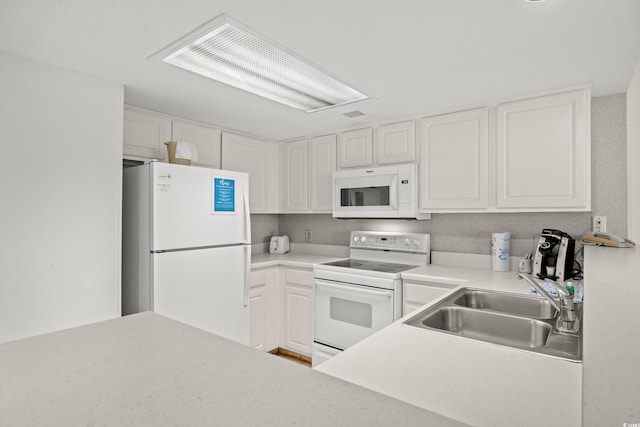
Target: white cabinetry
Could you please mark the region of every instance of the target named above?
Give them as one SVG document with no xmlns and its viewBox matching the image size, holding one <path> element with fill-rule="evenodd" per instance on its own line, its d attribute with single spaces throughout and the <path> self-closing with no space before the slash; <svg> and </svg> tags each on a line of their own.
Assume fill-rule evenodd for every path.
<svg viewBox="0 0 640 427">
<path fill-rule="evenodd" d="M 448 293 L 457 287 L 457 285 L 446 284 L 434 282 L 420 281 L 409 281 L 405 280 L 403 283 L 403 316 L 404 316 L 418 309 L 424 305 Z"/>
<path fill-rule="evenodd" d="M 125 105 L 124 110 L 123 135 L 123 155 L 128 156 L 150 159 L 167 159 L 167 153 L 164 142 L 171 140 L 172 120 L 169 116 L 138 108 Z"/>
<path fill-rule="evenodd" d="M 504 209 L 571 210 L 590 210 L 590 90 L 582 89 L 501 104 L 497 106 L 497 208 Z"/>
<path fill-rule="evenodd" d="M 249 174 L 250 207 L 251 213 L 266 213 L 278 211 L 278 148 L 276 143 L 241 135 L 222 132 L 222 154 L 221 165 L 222 169 L 245 172 Z"/>
<path fill-rule="evenodd" d="M 283 152 L 282 161 L 283 202 L 282 211 L 305 211 L 308 207 L 308 184 L 307 180 L 308 174 L 308 141 L 305 139 L 285 143 L 282 148 Z"/>
<path fill-rule="evenodd" d="M 338 135 L 338 147 L 337 152 L 338 158 L 337 160 L 338 168 L 344 168 L 368 166 L 373 164 L 373 149 L 372 128 L 367 128 L 358 130 L 343 132 Z"/>
<path fill-rule="evenodd" d="M 283 143 L 281 160 L 282 170 L 282 187 L 283 191 L 282 212 L 306 212 L 310 211 L 314 213 L 332 211 L 332 174 L 336 167 L 336 135 L 328 135 L 319 137 Z"/>
<path fill-rule="evenodd" d="M 407 121 L 405 122 L 397 123 L 379 126 L 376 131 L 377 136 L 376 140 L 378 164 L 409 163 L 416 161 L 415 128 L 415 121 Z"/>
<path fill-rule="evenodd" d="M 420 155 L 421 159 L 420 212 L 520 212 L 589 211 L 591 202 L 590 149 L 590 88 L 583 88 L 501 103 L 491 109 L 483 108 L 421 119 Z"/>
<path fill-rule="evenodd" d="M 282 330 L 280 347 L 287 349 L 306 356 L 311 356 L 313 339 L 313 272 L 309 269 L 298 269 L 288 268 L 283 270 L 282 294 L 283 298 L 282 325 Z"/>
<path fill-rule="evenodd" d="M 123 154 L 128 157 L 144 159 L 150 159 L 167 160 L 167 150 L 164 144 L 167 141 L 189 142 L 194 144 L 198 151 L 198 160 L 191 163 L 208 166 L 220 169 L 221 143 L 221 130 L 199 123 L 176 118 L 148 110 L 130 106 L 125 106 L 124 111 L 123 140 Z"/>
<path fill-rule="evenodd" d="M 482 108 L 421 119 L 421 162 L 420 209 L 427 211 L 453 209 L 488 209 L 488 108 Z"/>
<path fill-rule="evenodd" d="M 380 125 L 375 130 L 375 140 L 373 137 L 374 133 L 372 128 L 343 132 L 338 135 L 337 162 L 338 169 L 379 165 L 416 162 L 415 121 L 407 121 L 399 123 Z"/>
<path fill-rule="evenodd" d="M 221 130 L 193 122 L 182 120 L 173 120 L 172 136 L 172 140 L 182 142 L 188 142 L 192 143 L 196 146 L 198 153 L 198 160 L 191 163 L 210 166 L 216 168 L 220 168 L 221 146 Z"/>
<path fill-rule="evenodd" d="M 270 351 L 278 347 L 278 343 L 279 317 L 278 312 L 279 308 L 278 299 L 279 277 L 279 267 L 271 267 L 252 271 L 250 277 L 250 314 L 251 318 L 250 345 L 257 349 L 265 351 Z"/>
</svg>

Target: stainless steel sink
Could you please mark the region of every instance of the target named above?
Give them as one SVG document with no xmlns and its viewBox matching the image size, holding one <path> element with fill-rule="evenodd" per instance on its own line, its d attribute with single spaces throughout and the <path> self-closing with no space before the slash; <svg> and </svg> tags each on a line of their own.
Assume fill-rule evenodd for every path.
<svg viewBox="0 0 640 427">
<path fill-rule="evenodd" d="M 456 335 L 462 337 L 574 360 L 581 360 L 582 354 L 581 332 L 574 334 L 556 332 L 554 328 L 557 312 L 547 301 L 540 298 L 523 295 L 466 288 L 462 288 L 438 303 L 409 318 L 404 323 L 410 326 Z"/>
<path fill-rule="evenodd" d="M 493 311 L 521 316 L 542 319 L 550 319 L 556 317 L 557 311 L 548 301 L 541 298 L 532 298 L 524 295 L 493 292 L 481 290 L 473 290 L 469 289 L 452 302 L 457 305 L 477 309 Z"/>
<path fill-rule="evenodd" d="M 469 338 L 481 340 L 509 346 L 532 348 L 542 347 L 546 342 L 552 329 L 550 325 L 544 322 L 533 319 L 504 315 L 466 308 L 452 307 L 442 307 L 421 320 L 422 324 L 428 327 L 443 330 Z"/>
</svg>

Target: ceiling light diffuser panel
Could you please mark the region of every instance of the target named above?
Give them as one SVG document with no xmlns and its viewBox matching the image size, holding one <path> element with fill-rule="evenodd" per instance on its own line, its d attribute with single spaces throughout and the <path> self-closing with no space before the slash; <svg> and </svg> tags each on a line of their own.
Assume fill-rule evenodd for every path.
<svg viewBox="0 0 640 427">
<path fill-rule="evenodd" d="M 158 60 L 297 109 L 308 113 L 367 99 L 367 96 L 330 76 L 271 42 L 267 41 L 222 14 L 148 58 Z"/>
</svg>

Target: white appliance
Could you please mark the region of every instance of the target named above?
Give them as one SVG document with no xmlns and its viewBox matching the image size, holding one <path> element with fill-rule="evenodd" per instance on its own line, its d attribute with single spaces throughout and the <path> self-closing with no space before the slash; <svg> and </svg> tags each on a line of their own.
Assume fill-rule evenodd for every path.
<svg viewBox="0 0 640 427">
<path fill-rule="evenodd" d="M 272 236 L 270 240 L 270 245 L 269 249 L 271 254 L 284 254 L 289 252 L 289 237 L 285 235 L 280 236 Z"/>
<path fill-rule="evenodd" d="M 153 162 L 123 170 L 123 315 L 149 310 L 168 317 L 244 344 L 249 344 L 250 322 L 248 302 L 249 278 L 251 257 L 248 177 L 247 173 L 173 164 Z"/>
<path fill-rule="evenodd" d="M 353 169 L 336 171 L 333 175 L 333 216 L 339 218 L 399 218 L 430 219 L 431 215 L 418 212 L 418 165 L 411 163 L 361 169 Z"/>
<path fill-rule="evenodd" d="M 371 232 L 351 231 L 350 258 L 331 262 L 314 265 L 314 340 L 312 354 L 312 365 L 316 366 L 331 357 L 402 317 L 402 272 L 426 264 L 430 263 L 430 235 L 416 233 Z"/>
</svg>

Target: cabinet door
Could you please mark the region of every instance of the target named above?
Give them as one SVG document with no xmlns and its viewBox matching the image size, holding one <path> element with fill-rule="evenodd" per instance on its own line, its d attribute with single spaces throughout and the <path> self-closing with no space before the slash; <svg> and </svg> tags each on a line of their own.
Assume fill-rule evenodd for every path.
<svg viewBox="0 0 640 427">
<path fill-rule="evenodd" d="M 173 120 L 172 140 L 176 141 L 193 143 L 196 147 L 198 151 L 198 161 L 192 163 L 203 165 L 211 166 L 215 168 L 220 168 L 221 144 L 221 131 L 214 128 L 186 121 Z"/>
<path fill-rule="evenodd" d="M 123 134 L 123 154 L 125 155 L 152 159 L 167 160 L 167 151 L 165 147 L 164 142 L 171 140 L 171 119 L 161 114 L 128 106 L 124 106 L 124 111 Z"/>
<path fill-rule="evenodd" d="M 252 272 L 250 278 L 249 302 L 250 306 L 250 346 L 260 350 L 266 351 L 267 331 L 268 326 L 267 315 L 267 303 L 266 280 L 266 275 L 262 272 Z"/>
<path fill-rule="evenodd" d="M 283 205 L 282 207 L 284 211 L 306 211 L 308 207 L 308 185 L 307 181 L 308 171 L 307 163 L 308 159 L 308 154 L 307 139 L 289 142 L 283 145 L 282 167 L 283 179 Z"/>
<path fill-rule="evenodd" d="M 222 137 L 222 158 L 221 160 L 222 168 L 228 170 L 245 172 L 249 174 L 250 208 L 251 212 L 267 212 L 269 209 L 269 200 L 270 178 L 268 161 L 269 155 L 267 142 L 249 137 L 223 132 Z"/>
<path fill-rule="evenodd" d="M 277 298 L 279 279 L 279 269 L 275 267 L 250 272 L 250 313 L 251 317 L 250 344 L 254 348 L 265 351 L 270 351 L 278 347 L 278 340 L 279 322 Z"/>
<path fill-rule="evenodd" d="M 372 128 L 358 130 L 345 132 L 338 134 L 338 168 L 344 168 L 373 165 L 372 148 Z"/>
<path fill-rule="evenodd" d="M 314 212 L 332 212 L 333 204 L 333 183 L 332 179 L 333 173 L 336 169 L 336 134 L 313 138 L 309 139 L 309 191 L 310 209 Z"/>
<path fill-rule="evenodd" d="M 582 89 L 497 105 L 497 207 L 502 209 L 575 210 L 590 210 L 590 89 Z"/>
<path fill-rule="evenodd" d="M 309 270 L 288 269 L 284 271 L 283 294 L 283 331 L 281 347 L 311 357 L 313 338 L 313 272 Z"/>
<path fill-rule="evenodd" d="M 421 157 L 420 186 L 420 211 L 479 209 L 488 208 L 488 108 L 483 108 L 421 119 Z"/>
<path fill-rule="evenodd" d="M 376 140 L 377 144 L 378 164 L 406 163 L 416 161 L 415 132 L 415 121 L 405 122 L 379 126 L 377 130 L 377 136 Z"/>
<path fill-rule="evenodd" d="M 419 282 L 414 283 L 408 282 L 403 282 L 403 316 L 404 316 L 420 308 L 424 305 L 448 293 L 457 286 L 432 282 Z"/>
</svg>

